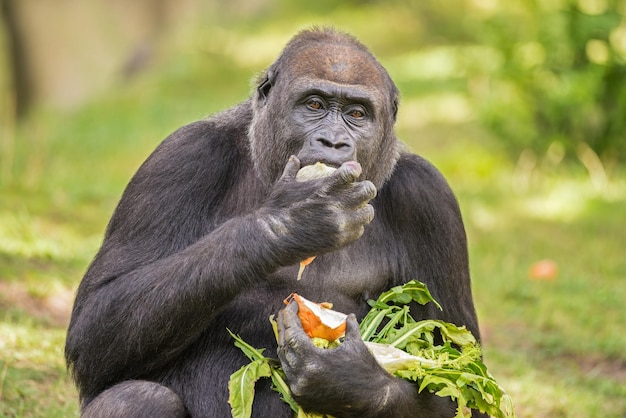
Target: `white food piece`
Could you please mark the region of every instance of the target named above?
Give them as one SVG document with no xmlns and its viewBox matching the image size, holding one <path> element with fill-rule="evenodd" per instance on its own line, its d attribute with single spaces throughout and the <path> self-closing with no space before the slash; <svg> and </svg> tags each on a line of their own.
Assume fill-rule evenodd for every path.
<svg viewBox="0 0 626 418">
<path fill-rule="evenodd" d="M 338 327 L 345 322 L 346 322 L 348 315 L 328 308 L 326 308 L 319 304 L 311 301 L 301 296 L 299 297 L 307 308 L 313 312 L 320 320 L 326 326 L 333 329 Z"/>
<path fill-rule="evenodd" d="M 296 181 L 301 182 L 310 180 L 323 178 L 331 175 L 336 169 L 321 162 L 317 162 L 317 163 L 303 167 L 300 169 L 296 175 Z"/>
<path fill-rule="evenodd" d="M 412 355 L 390 345 L 371 342 L 365 342 L 365 344 L 377 361 L 388 373 L 393 374 L 396 370 L 407 369 L 412 364 L 419 363 L 423 366 L 432 368 L 437 366 L 436 362 L 432 360 Z"/>
</svg>

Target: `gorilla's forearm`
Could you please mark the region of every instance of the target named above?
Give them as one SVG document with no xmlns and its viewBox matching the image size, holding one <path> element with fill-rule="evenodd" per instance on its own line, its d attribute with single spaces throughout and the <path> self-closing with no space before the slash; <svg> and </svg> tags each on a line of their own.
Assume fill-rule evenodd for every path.
<svg viewBox="0 0 626 418">
<path fill-rule="evenodd" d="M 456 410 L 456 404 L 448 398 L 443 398 L 427 392 L 418 393 L 417 384 L 398 378 L 387 376 L 381 378 L 373 377 L 365 382 L 366 384 L 358 388 L 354 386 L 350 396 L 352 400 L 344 399 L 340 402 L 332 402 L 327 399 L 321 412 L 340 418 L 376 418 L 383 417 L 406 418 L 451 418 L 455 416 Z M 320 411 L 320 403 L 310 407 L 310 411 Z M 345 392 L 340 396 L 345 397 Z"/>
<path fill-rule="evenodd" d="M 67 353 L 78 380 L 105 373 L 95 365 L 106 367 L 108 373 L 131 377 L 143 374 L 164 364 L 178 354 L 203 332 L 216 313 L 243 290 L 264 279 L 279 263 L 277 242 L 269 237 L 254 213 L 245 217 L 232 219 L 195 243 L 176 253 L 122 274 L 107 277 L 107 268 L 112 261 L 105 252 L 91 266 L 79 291 L 67 341 Z"/>
<path fill-rule="evenodd" d="M 393 381 L 386 387 L 380 399 L 382 401 L 378 409 L 371 417 L 383 417 L 412 418 L 416 417 L 441 418 L 450 418 L 454 416 L 456 411 L 456 404 L 448 398 L 442 398 L 427 392 L 418 393 L 416 384 L 397 378 L 393 378 Z M 369 417 L 370 415 L 365 414 L 360 417 Z"/>
<path fill-rule="evenodd" d="M 116 225 L 115 232 L 108 236 L 100 253 L 90 268 L 79 291 L 68 338 L 68 355 L 73 368 L 79 372 L 81 360 L 87 364 L 95 357 L 107 359 L 110 369 L 123 370 L 126 377 L 137 376 L 164 365 L 197 338 L 208 326 L 216 313 L 241 292 L 262 281 L 279 267 L 294 264 L 310 256 L 335 249 L 361 235 L 364 224 L 372 221 L 373 209 L 365 203 L 375 195 L 375 189 L 365 182 L 353 183 L 361 168 L 347 164 L 325 183 L 300 184 L 294 180 L 300 164 L 295 158 L 287 166 L 283 180 L 277 185 L 271 198 L 250 214 L 230 219 L 194 243 L 178 251 L 151 262 L 129 256 L 140 243 L 118 241 L 129 240 L 123 232 L 127 229 L 124 223 Z M 74 342 L 73 335 L 91 335 L 88 341 Z M 153 230 L 152 236 L 160 240 L 162 236 Z M 73 352 L 80 345 L 81 353 Z"/>
</svg>

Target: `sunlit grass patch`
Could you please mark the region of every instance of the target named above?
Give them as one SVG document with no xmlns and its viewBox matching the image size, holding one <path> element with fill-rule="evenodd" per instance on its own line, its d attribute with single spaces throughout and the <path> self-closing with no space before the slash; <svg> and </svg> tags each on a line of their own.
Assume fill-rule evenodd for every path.
<svg viewBox="0 0 626 418">
<path fill-rule="evenodd" d="M 26 212 L 16 212 L 0 211 L 0 252 L 27 258 L 70 259 L 80 257 L 80 253 L 85 247 L 83 242 L 84 238 L 79 236 L 66 226 L 53 222 L 45 218 L 33 216 Z"/>
<path fill-rule="evenodd" d="M 461 181 L 460 200 L 466 219 L 476 302 L 485 339 L 486 362 L 509 390 L 517 406 L 518 417 L 621 417 L 626 411 L 626 337 L 623 332 L 626 321 L 626 312 L 623 308 L 626 292 L 623 282 L 626 277 L 626 260 L 623 256 L 626 200 L 623 177 L 616 172 L 601 189 L 583 171 L 563 165 L 550 171 L 538 169 L 525 187 L 517 187 L 514 170 L 497 172 L 504 177 L 492 182 L 488 193 Z M 558 269 L 556 277 L 536 281 L 529 272 L 532 263 L 543 259 L 553 260 Z"/>
<path fill-rule="evenodd" d="M 563 359 L 529 355 L 521 349 L 502 350 L 493 347 L 486 349 L 485 360 L 490 366 L 507 364 L 507 368 L 500 366 L 495 376 L 508 391 L 515 402 L 517 417 L 542 418 L 564 417 L 579 418 L 621 418 L 626 407 L 626 389 L 621 378 L 614 378 L 607 374 L 597 374 L 581 366 L 585 358 L 567 358 Z"/>
<path fill-rule="evenodd" d="M 77 416 L 77 400 L 76 392 L 66 372 L 62 353 L 65 337 L 65 327 L 51 327 L 34 319 L 28 314 L 18 309 L 3 310 L 0 305 L 0 382 L 0 416 L 15 417 L 62 417 Z"/>
</svg>

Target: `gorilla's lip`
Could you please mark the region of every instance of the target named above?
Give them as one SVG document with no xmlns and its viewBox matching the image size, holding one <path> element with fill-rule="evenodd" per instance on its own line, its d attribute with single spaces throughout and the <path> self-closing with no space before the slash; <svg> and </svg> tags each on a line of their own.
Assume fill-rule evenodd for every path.
<svg viewBox="0 0 626 418">
<path fill-rule="evenodd" d="M 313 165 L 317 163 L 321 163 L 334 168 L 336 169 L 340 167 L 343 162 L 331 161 L 324 159 L 306 159 L 308 160 L 301 161 L 301 167 L 303 167 Z"/>
</svg>

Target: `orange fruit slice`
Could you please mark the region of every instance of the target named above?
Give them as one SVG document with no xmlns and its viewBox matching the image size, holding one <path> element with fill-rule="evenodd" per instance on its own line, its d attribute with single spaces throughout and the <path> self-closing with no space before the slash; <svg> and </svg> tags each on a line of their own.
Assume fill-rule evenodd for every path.
<svg viewBox="0 0 626 418">
<path fill-rule="evenodd" d="M 315 303 L 295 293 L 293 293 L 283 301 L 287 304 L 294 300 L 298 305 L 298 315 L 302 324 L 303 329 L 310 338 L 321 338 L 330 341 L 334 341 L 345 335 L 346 323 L 347 315 L 330 309 L 333 304 L 325 303 Z"/>
<path fill-rule="evenodd" d="M 297 277 L 298 282 L 302 277 L 302 275 L 306 266 L 307 266 L 317 257 L 313 256 L 312 256 L 300 262 L 299 266 L 300 265 Z"/>
</svg>

